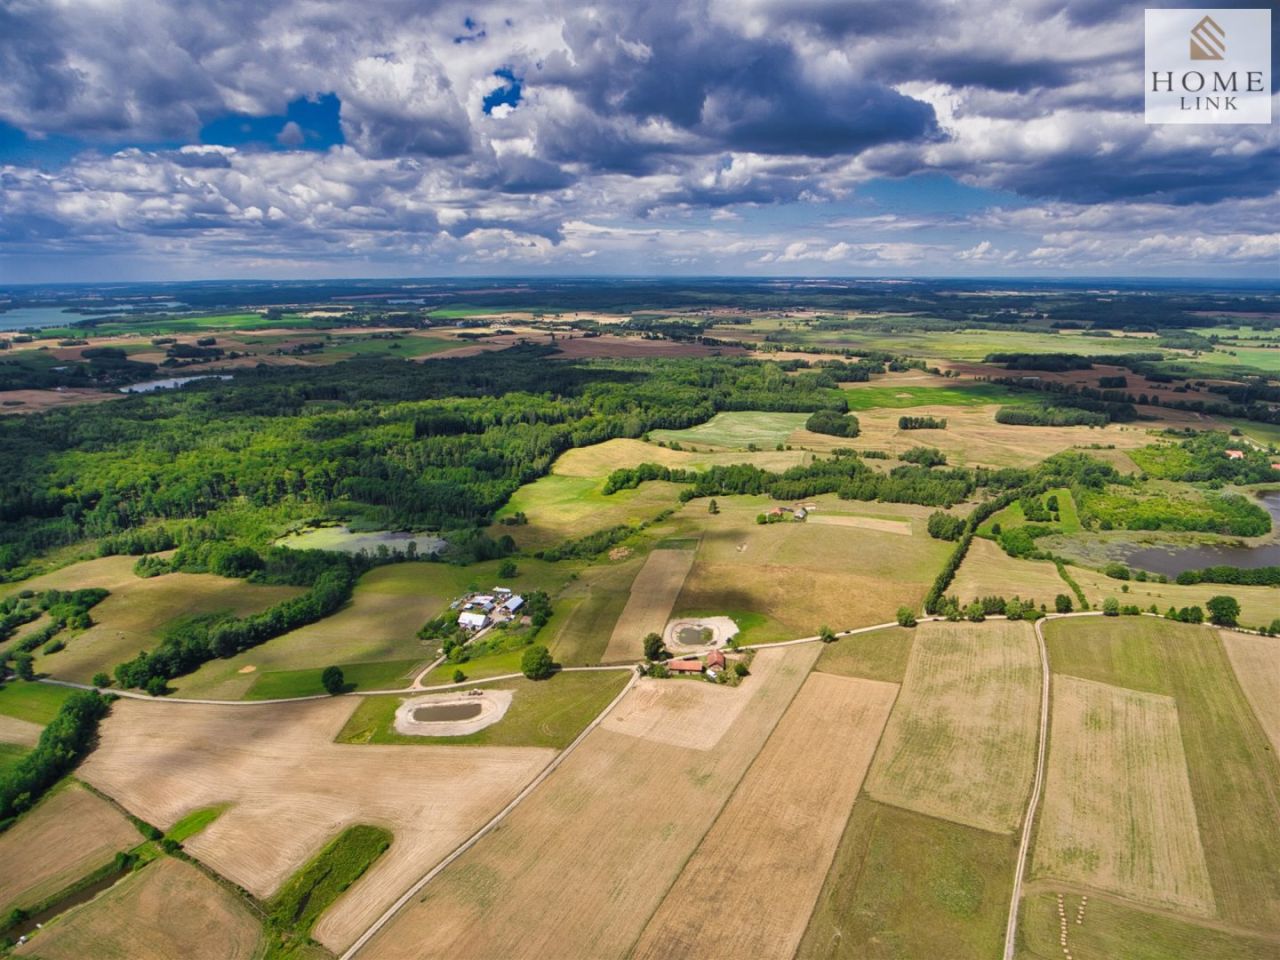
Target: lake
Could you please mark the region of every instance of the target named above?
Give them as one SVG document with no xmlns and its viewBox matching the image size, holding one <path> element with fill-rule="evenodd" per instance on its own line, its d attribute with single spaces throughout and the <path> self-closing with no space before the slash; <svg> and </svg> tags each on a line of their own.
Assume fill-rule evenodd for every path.
<svg viewBox="0 0 1280 960">
<path fill-rule="evenodd" d="M 1258 498 L 1259 503 L 1272 515 L 1272 540 L 1257 545 L 1197 544 L 1160 545 L 1142 544 L 1125 545 L 1111 544 L 1107 551 L 1109 556 L 1134 568 L 1173 577 L 1182 572 L 1213 566 L 1224 565 L 1242 568 L 1256 568 L 1266 566 L 1280 566 L 1280 539 L 1276 536 L 1280 528 L 1280 491 L 1271 491 Z"/>
<path fill-rule="evenodd" d="M 202 375 L 170 378 L 137 383 L 119 388 L 120 392 L 129 393 L 141 393 L 152 392 L 157 390 L 177 388 L 194 381 L 208 379 L 230 380 L 234 376 L 229 374 L 208 374 Z"/>
</svg>

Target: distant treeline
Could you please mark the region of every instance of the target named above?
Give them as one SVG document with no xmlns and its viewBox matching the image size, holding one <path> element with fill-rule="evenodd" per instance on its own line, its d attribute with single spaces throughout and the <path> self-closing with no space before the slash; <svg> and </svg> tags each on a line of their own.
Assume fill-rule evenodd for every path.
<svg viewBox="0 0 1280 960">
<path fill-rule="evenodd" d="M 235 380 L 196 383 L 177 393 L 143 395 L 112 403 L 0 420 L 0 578 L 17 579 L 30 558 L 55 547 L 99 537 L 130 553 L 179 542 L 183 525 L 208 520 L 221 538 L 265 546 L 274 528 L 324 515 L 357 517 L 374 527 L 460 532 L 486 526 L 517 488 L 546 474 L 555 458 L 568 449 L 619 437 L 642 437 L 648 430 L 689 428 L 725 410 L 845 413 L 848 405 L 836 379 L 864 369 L 850 364 L 783 371 L 776 365 L 742 358 L 554 361 L 548 347 L 518 347 L 497 353 L 421 364 L 359 358 L 328 367 L 238 371 Z"/>
</svg>

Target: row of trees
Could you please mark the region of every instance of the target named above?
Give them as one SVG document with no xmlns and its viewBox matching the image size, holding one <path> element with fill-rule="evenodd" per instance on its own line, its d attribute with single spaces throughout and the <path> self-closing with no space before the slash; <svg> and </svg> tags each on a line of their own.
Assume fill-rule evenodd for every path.
<svg viewBox="0 0 1280 960">
<path fill-rule="evenodd" d="M 6 773 L 0 775 L 0 825 L 30 808 L 44 792 L 74 767 L 93 745 L 99 721 L 108 711 L 110 701 L 93 691 L 75 692 L 65 700 L 52 721 L 43 730 L 36 746 Z"/>
</svg>

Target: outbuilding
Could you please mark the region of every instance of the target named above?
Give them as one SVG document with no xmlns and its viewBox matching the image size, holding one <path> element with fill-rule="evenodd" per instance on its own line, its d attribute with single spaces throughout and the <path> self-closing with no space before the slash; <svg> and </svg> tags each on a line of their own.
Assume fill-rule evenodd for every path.
<svg viewBox="0 0 1280 960">
<path fill-rule="evenodd" d="M 485 614 L 471 611 L 464 611 L 459 615 L 458 622 L 463 629 L 470 630 L 478 630 L 484 628 L 488 622 L 488 618 Z"/>
<path fill-rule="evenodd" d="M 676 673 L 701 673 L 703 668 L 701 663 L 697 660 L 670 660 L 666 665 L 669 671 Z"/>
<path fill-rule="evenodd" d="M 726 659 L 723 653 L 718 650 L 713 650 L 707 655 L 705 663 L 707 668 L 718 668 L 723 669 L 726 665 Z"/>
</svg>

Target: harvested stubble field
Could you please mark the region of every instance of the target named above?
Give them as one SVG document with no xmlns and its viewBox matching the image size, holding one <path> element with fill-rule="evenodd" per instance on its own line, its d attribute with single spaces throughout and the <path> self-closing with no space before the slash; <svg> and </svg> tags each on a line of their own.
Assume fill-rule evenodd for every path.
<svg viewBox="0 0 1280 960">
<path fill-rule="evenodd" d="M 987 960 L 1000 955 L 1015 865 L 1017 839 L 1010 835 L 991 833 L 872 801 L 864 793 L 856 803 L 796 956 L 802 960 L 911 960 L 919 958 L 954 960 Z"/>
<path fill-rule="evenodd" d="M 1223 928 L 1200 925 L 1191 921 L 1109 900 L 1106 896 L 1090 895 L 1083 924 L 1068 923 L 1068 946 L 1074 956 L 1087 960 L 1094 958 L 1133 960 L 1273 960 L 1280 951 L 1280 938 L 1265 938 Z M 1021 908 L 1018 960 L 1063 960 L 1056 893 L 1064 891 L 1050 883 L 1037 883 L 1038 891 L 1024 898 Z M 1080 896 L 1078 891 L 1065 895 L 1067 916 L 1073 919 L 1080 903 Z"/>
<path fill-rule="evenodd" d="M 639 680 L 629 695 L 601 722 L 602 729 L 693 750 L 712 750 L 733 726 L 753 695 L 755 684 L 747 683 L 734 687 L 707 683 L 695 678 L 658 679 L 644 678 Z M 764 672 L 771 669 L 774 660 L 766 658 L 761 668 Z"/>
<path fill-rule="evenodd" d="M 6 597 L 25 589 L 39 592 L 51 589 L 70 590 L 85 588 L 103 588 L 113 592 L 140 580 L 133 573 L 133 566 L 138 558 L 129 556 L 111 556 L 71 564 L 53 571 L 16 583 L 0 586 L 0 597 Z"/>
<path fill-rule="evenodd" d="M 1052 720 L 1046 785 L 1039 815 L 1031 876 L 1073 882 L 1120 895 L 1138 902 L 1206 917 L 1214 916 L 1214 903 L 1186 767 L 1175 703 L 1171 698 L 1060 675 L 1053 680 Z"/>
<path fill-rule="evenodd" d="M 49 795 L 0 836 L 0 913 L 16 906 L 29 907 L 55 894 L 112 859 L 116 853 L 136 846 L 142 839 L 137 830 L 118 810 L 74 781 L 70 781 Z"/>
<path fill-rule="evenodd" d="M 232 806 L 185 846 L 190 853 L 259 897 L 266 897 L 337 832 L 355 823 L 372 823 L 392 829 L 395 839 L 387 853 L 321 918 L 312 935 L 333 950 L 344 948 L 423 872 L 487 820 L 551 759 L 552 751 L 532 748 L 353 746 L 331 742 L 356 705 L 353 697 L 291 704 L 235 707 L 119 701 L 102 727 L 101 744 L 80 769 L 84 778 L 148 821 L 166 829 L 192 810 L 226 802 Z"/>
<path fill-rule="evenodd" d="M 372 940 L 362 955 L 370 958 L 543 957 L 624 957 L 800 687 L 818 653 L 813 644 L 760 653 L 745 688 L 750 702 L 713 750 L 695 750 L 599 727 L 505 822 L 449 867 Z"/>
<path fill-rule="evenodd" d="M 850 440 L 798 430 L 788 442 L 817 451 L 848 446 L 858 450 L 880 450 L 895 456 L 914 446 L 936 447 L 946 454 L 951 464 L 964 466 L 1031 467 L 1053 454 L 1069 449 L 1097 444 L 1114 446 L 1119 451 L 1137 448 L 1150 442 L 1146 427 L 1112 424 L 1105 427 L 1042 427 L 1001 424 L 994 420 L 998 405 L 963 407 L 932 404 L 904 409 L 884 408 L 856 411 L 862 430 L 857 438 Z M 900 430 L 897 421 L 905 413 L 915 416 L 932 416 L 948 420 L 946 429 Z"/>
<path fill-rule="evenodd" d="M 917 630 L 903 686 L 867 781 L 867 791 L 875 800 L 987 830 L 1012 832 L 1022 820 L 1034 767 L 1039 712 L 1041 669 L 1032 627 L 1024 622 L 1000 622 L 977 624 L 922 623 Z"/>
<path fill-rule="evenodd" d="M 82 633 L 68 637 L 66 649 L 53 654 L 39 654 L 34 669 L 60 679 L 86 683 L 99 671 L 110 673 L 116 664 L 132 658 L 142 649 L 153 649 L 166 627 L 181 618 L 226 612 L 240 616 L 259 611 L 302 592 L 301 588 L 285 586 L 265 586 L 208 574 L 173 573 L 147 579 L 134 577 L 130 571 L 128 577 L 114 581 L 110 595 L 90 611 L 94 625 Z M 125 561 L 131 569 L 135 557 L 111 558 Z"/>
<path fill-rule="evenodd" d="M 640 659 L 643 655 L 643 638 L 650 632 L 662 633 L 695 559 L 696 551 L 692 549 L 654 549 L 632 583 L 629 598 L 614 626 L 602 662 L 619 662 Z"/>
<path fill-rule="evenodd" d="M 120 881 L 100 896 L 49 925 L 16 953 L 48 960 L 160 960 L 249 960 L 257 955 L 262 932 L 258 920 L 236 896 L 190 864 L 164 856 Z"/>
<path fill-rule="evenodd" d="M 1236 676 L 1259 722 L 1276 751 L 1280 754 L 1280 639 L 1246 634 L 1233 631 L 1223 631 L 1221 635 Z"/>
<path fill-rule="evenodd" d="M 0 743 L 16 745 L 26 747 L 33 747 L 38 742 L 42 729 L 41 725 L 29 721 L 7 716 L 0 715 Z"/>
<path fill-rule="evenodd" d="M 631 956 L 638 958 L 788 957 L 795 954 L 897 692 L 897 685 L 814 673 L 806 681 L 716 821 L 650 921 Z M 736 914 L 746 921 L 725 926 L 724 917 Z"/>
<path fill-rule="evenodd" d="M 757 625 L 746 627 L 738 639 L 747 643 L 785 640 L 815 634 L 823 623 L 837 630 L 891 621 L 901 605 L 917 608 L 951 547 L 921 534 L 908 537 L 876 530 L 794 522 L 757 525 L 754 517 L 778 504 L 764 497 L 720 497 L 720 514 L 683 512 L 691 517 L 702 539 L 698 554 L 673 611 L 674 616 L 753 614 L 761 619 Z M 875 504 L 842 505 L 845 510 L 876 514 Z M 818 498 L 818 512 L 825 513 L 835 498 Z M 915 508 L 895 509 L 896 517 L 913 517 Z"/>
<path fill-rule="evenodd" d="M 1238 684 L 1217 630 L 1180 624 L 1153 617 L 1129 618 L 1090 617 L 1051 621 L 1044 630 L 1054 672 L 1174 697 L 1176 701 L 1183 749 L 1206 862 L 1219 915 L 1225 921 L 1252 929 L 1280 934 L 1280 874 L 1274 867 L 1280 860 L 1280 768 L 1274 750 Z"/>
</svg>

